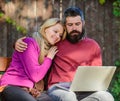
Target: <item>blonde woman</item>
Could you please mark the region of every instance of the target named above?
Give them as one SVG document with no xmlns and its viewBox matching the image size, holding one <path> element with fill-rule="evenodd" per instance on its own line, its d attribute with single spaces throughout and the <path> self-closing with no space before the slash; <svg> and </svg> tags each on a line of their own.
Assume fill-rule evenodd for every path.
<svg viewBox="0 0 120 101">
<path fill-rule="evenodd" d="M 8 101 L 50 101 L 52 100 L 48 97 L 50 96 L 45 95 L 45 97 L 38 96 L 34 96 L 34 93 L 36 93 L 35 91 L 33 94 L 32 89 L 37 82 L 43 79 L 45 75 L 50 67 L 52 62 L 52 60 L 57 52 L 58 52 L 57 46 L 54 45 L 62 39 L 63 41 L 64 37 L 65 39 L 66 33 L 64 26 L 63 26 L 61 21 L 57 18 L 50 18 L 52 19 L 48 19 L 41 27 L 39 33 L 36 33 L 32 36 L 34 37 L 28 37 L 24 39 L 24 43 L 25 41 L 27 44 L 27 49 L 23 52 L 14 51 L 12 58 L 12 61 L 8 69 L 0 81 L 0 87 L 2 88 L 1 93 L 3 100 Z M 39 93 L 38 91 L 37 93 Z"/>
</svg>

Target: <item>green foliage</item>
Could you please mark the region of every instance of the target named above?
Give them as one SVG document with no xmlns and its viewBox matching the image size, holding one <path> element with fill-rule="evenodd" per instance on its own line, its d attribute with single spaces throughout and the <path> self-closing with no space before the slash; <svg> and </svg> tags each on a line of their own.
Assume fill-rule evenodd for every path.
<svg viewBox="0 0 120 101">
<path fill-rule="evenodd" d="M 99 0 L 99 3 L 102 5 L 107 1 L 105 0 Z"/>
<path fill-rule="evenodd" d="M 0 12 L 0 18 L 4 16 L 4 14 Z"/>
<path fill-rule="evenodd" d="M 11 24 L 12 23 L 12 19 L 8 17 L 5 18 L 7 19 L 5 19 L 7 23 Z"/>
<path fill-rule="evenodd" d="M 120 0 L 117 0 L 113 2 L 113 13 L 116 17 L 120 17 Z"/>
<path fill-rule="evenodd" d="M 120 17 L 120 0 L 115 0 L 113 3 L 113 15 L 117 17 Z M 105 4 L 106 0 L 99 0 L 99 2 L 101 5 Z"/>
<path fill-rule="evenodd" d="M 115 66 L 120 67 L 120 60 L 118 58 L 115 62 Z"/>
<path fill-rule="evenodd" d="M 112 79 L 112 84 L 110 88 L 110 91 L 115 99 L 115 101 L 120 101 L 120 60 L 116 60 L 115 62 L 115 66 L 117 66 L 117 68 L 113 81 Z"/>
<path fill-rule="evenodd" d="M 116 74 L 115 72 L 115 77 L 113 81 L 112 82 L 112 87 L 110 88 L 110 92 L 111 92 L 115 99 L 115 101 L 120 101 L 120 69 L 118 69 L 117 70 Z M 117 17 L 120 17 L 120 0 L 115 0 L 113 3 L 113 15 Z M 116 67 L 120 68 L 120 60 L 116 60 L 115 62 L 115 66 L 118 66 Z M 105 4 L 106 0 L 99 0 L 99 2 L 101 5 Z M 119 49 L 120 51 L 120 48 Z"/>
<path fill-rule="evenodd" d="M 6 22 L 6 23 L 11 24 L 15 27 L 17 31 L 22 33 L 25 34 L 27 33 L 27 30 L 23 27 L 19 25 L 13 20 L 9 17 L 5 17 L 5 16 L 1 11 L 0 14 L 0 18 L 4 18 Z"/>
</svg>

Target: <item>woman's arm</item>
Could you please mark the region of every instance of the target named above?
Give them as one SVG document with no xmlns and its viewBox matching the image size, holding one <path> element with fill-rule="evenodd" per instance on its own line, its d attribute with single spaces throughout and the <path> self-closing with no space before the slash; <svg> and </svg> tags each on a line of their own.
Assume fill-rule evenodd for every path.
<svg viewBox="0 0 120 101">
<path fill-rule="evenodd" d="M 40 64 L 38 61 L 39 56 L 40 52 L 40 50 L 39 46 L 36 41 L 32 38 L 27 38 L 23 41 L 26 42 L 28 45 L 27 49 L 23 52 L 18 52 L 16 51 L 18 55 L 23 66 L 26 73 L 29 78 L 30 79 L 35 82 L 37 82 L 42 79 L 43 79 L 43 78 L 47 72 L 51 65 L 52 61 L 52 59 L 53 59 L 55 55 L 58 51 L 56 46 L 51 47 L 47 55 L 44 59 L 43 63 Z"/>
</svg>

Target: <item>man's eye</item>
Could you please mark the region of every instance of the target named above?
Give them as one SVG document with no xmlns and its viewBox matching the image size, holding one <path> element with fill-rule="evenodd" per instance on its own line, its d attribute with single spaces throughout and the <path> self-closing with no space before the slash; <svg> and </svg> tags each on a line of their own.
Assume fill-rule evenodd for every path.
<svg viewBox="0 0 120 101">
<path fill-rule="evenodd" d="M 68 26 L 72 26 L 74 24 L 67 24 Z"/>
<path fill-rule="evenodd" d="M 77 23 L 74 25 L 78 26 L 82 23 Z"/>
</svg>

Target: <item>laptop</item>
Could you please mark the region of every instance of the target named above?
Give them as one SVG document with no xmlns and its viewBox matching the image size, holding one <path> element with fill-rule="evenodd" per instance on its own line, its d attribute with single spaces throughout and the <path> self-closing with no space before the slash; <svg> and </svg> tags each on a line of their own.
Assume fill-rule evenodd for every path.
<svg viewBox="0 0 120 101">
<path fill-rule="evenodd" d="M 115 66 L 79 66 L 77 70 L 73 80 L 72 82 L 69 90 L 74 91 L 83 91 L 81 92 L 88 91 L 96 91 L 107 90 L 109 86 L 113 76 L 115 72 L 116 68 Z"/>
</svg>

